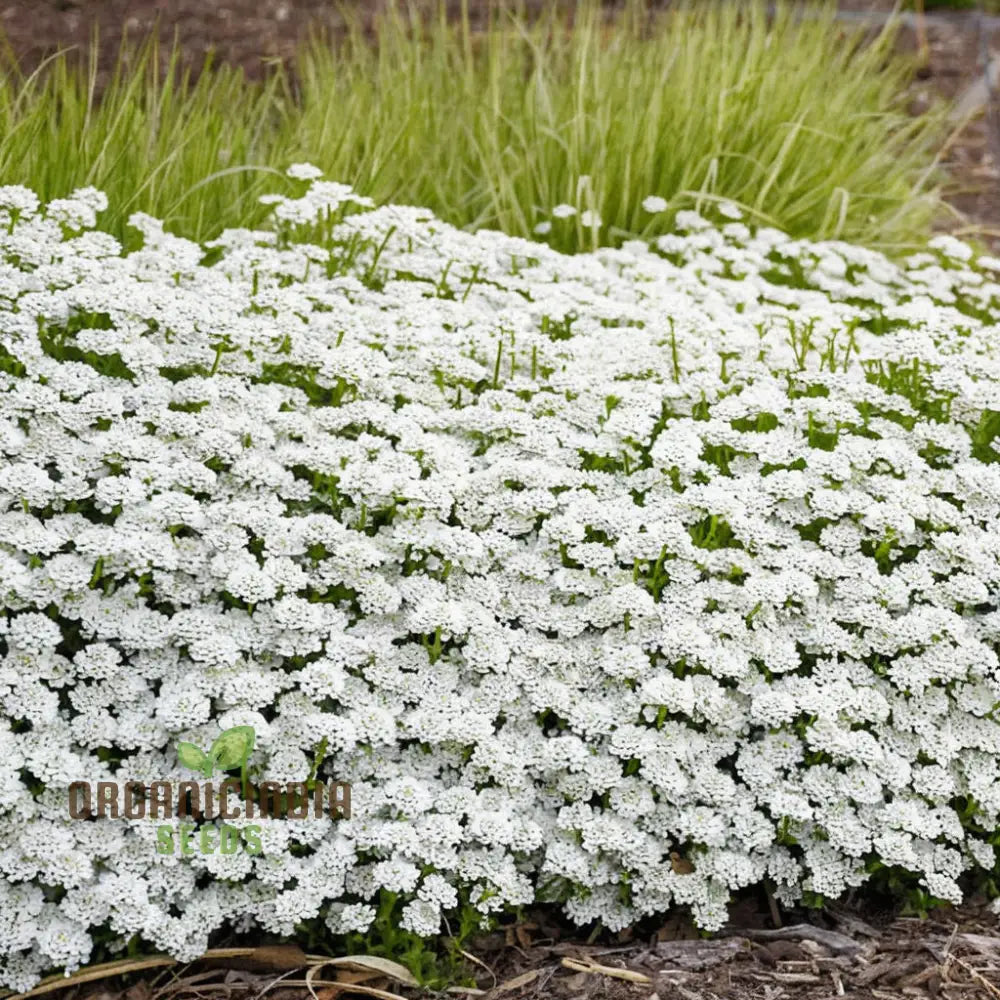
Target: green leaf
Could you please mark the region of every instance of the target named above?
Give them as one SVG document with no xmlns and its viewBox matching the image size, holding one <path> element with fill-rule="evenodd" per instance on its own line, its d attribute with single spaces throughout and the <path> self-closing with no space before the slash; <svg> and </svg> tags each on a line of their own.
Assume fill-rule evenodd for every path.
<svg viewBox="0 0 1000 1000">
<path fill-rule="evenodd" d="M 222 770 L 229 770 L 236 767 L 243 767 L 253 748 L 255 740 L 255 730 L 249 726 L 237 726 L 224 731 L 214 741 L 210 750 L 209 755 L 216 767 Z"/>
<path fill-rule="evenodd" d="M 205 773 L 210 773 L 210 770 L 206 772 L 206 767 L 209 759 L 197 745 L 189 742 L 182 741 L 177 744 L 176 749 L 178 760 L 184 766 L 192 770 L 196 770 Z"/>
</svg>

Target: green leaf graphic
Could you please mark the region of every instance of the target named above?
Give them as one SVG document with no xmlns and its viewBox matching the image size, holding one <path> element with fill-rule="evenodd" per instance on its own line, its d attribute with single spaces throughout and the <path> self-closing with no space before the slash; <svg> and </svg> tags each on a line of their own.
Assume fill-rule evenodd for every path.
<svg viewBox="0 0 1000 1000">
<path fill-rule="evenodd" d="M 249 726 L 236 726 L 221 733 L 212 744 L 209 754 L 215 766 L 222 770 L 229 770 L 236 767 L 244 767 L 248 757 L 253 748 L 255 739 L 255 730 Z"/>
<path fill-rule="evenodd" d="M 177 744 L 176 749 L 178 760 L 184 766 L 192 770 L 200 771 L 207 775 L 211 775 L 211 761 L 197 745 L 189 742 L 182 741 Z"/>
</svg>

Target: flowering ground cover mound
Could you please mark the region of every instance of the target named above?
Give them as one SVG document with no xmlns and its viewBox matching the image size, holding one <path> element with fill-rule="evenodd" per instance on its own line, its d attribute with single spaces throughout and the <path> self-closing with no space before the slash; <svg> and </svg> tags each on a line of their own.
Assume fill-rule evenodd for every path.
<svg viewBox="0 0 1000 1000">
<path fill-rule="evenodd" d="M 223 925 L 289 935 L 310 920 L 342 935 L 365 933 L 378 916 L 421 938 L 536 901 L 558 903 L 573 920 L 617 929 L 681 905 L 707 930 L 722 926 L 731 892 L 766 881 L 782 903 L 832 898 L 877 877 L 934 902 L 991 882 L 999 809 L 1000 468 L 995 438 L 1000 428 L 1000 264 L 945 236 L 900 263 L 847 244 L 796 242 L 774 229 L 749 230 L 730 204 L 679 214 L 676 234 L 577 256 L 495 232 L 463 233 L 410 206 L 377 206 L 297 165 L 301 198 L 274 197 L 272 230 L 231 230 L 204 246 L 170 235 L 153 217 L 132 216 L 145 245 L 130 254 L 94 225 L 106 199 L 91 188 L 43 206 L 27 188 L 0 188 L 0 585 L 5 614 L 0 623 L 0 980 L 23 990 L 45 969 L 87 962 L 94 942 L 132 938 L 191 959 Z M 71 818 L 71 783 L 191 781 L 186 759 L 237 727 L 253 727 L 251 771 L 261 782 L 332 778 L 351 784 L 351 815 L 275 819 L 259 824 L 260 851 L 163 852 L 152 817 Z"/>
</svg>

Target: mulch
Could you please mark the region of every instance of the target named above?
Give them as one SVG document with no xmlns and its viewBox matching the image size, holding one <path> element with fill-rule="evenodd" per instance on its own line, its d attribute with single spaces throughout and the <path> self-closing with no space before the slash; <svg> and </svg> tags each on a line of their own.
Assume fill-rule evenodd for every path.
<svg viewBox="0 0 1000 1000">
<path fill-rule="evenodd" d="M 477 986 L 448 988 L 447 995 L 463 1000 L 832 1000 L 842 995 L 861 1000 L 900 1000 L 903 996 L 939 1000 L 1000 1000 L 1000 941 L 997 919 L 982 898 L 962 906 L 937 909 L 925 918 L 883 916 L 845 907 L 830 907 L 775 929 L 755 910 L 736 907 L 730 924 L 711 939 L 702 938 L 688 921 L 673 917 L 652 935 L 607 947 L 562 938 L 566 929 L 539 916 L 474 940 L 465 952 Z M 224 1000 L 337 1000 L 341 997 L 374 996 L 386 1000 L 419 1000 L 431 995 L 405 984 L 405 969 L 381 959 L 339 957 L 332 966 L 292 945 L 216 951 L 212 960 L 168 967 L 127 981 L 117 978 L 59 988 L 55 983 L 44 994 L 59 1000 Z"/>
<path fill-rule="evenodd" d="M 777 928 L 751 907 L 735 905 L 729 925 L 711 939 L 701 938 L 689 922 L 674 917 L 650 938 L 615 947 L 589 947 L 576 942 L 551 943 L 534 937 L 542 932 L 536 925 L 508 930 L 493 959 L 491 975 L 497 975 L 496 983 L 479 980 L 488 989 L 484 1000 L 627 1000 L 752 1000 L 826 1000 L 845 995 L 862 1000 L 896 1000 L 906 996 L 965 1000 L 969 998 L 1000 998 L 1000 936 L 997 932 L 997 919 L 983 899 L 960 907 L 932 911 L 928 918 L 898 917 L 846 907 L 830 907 Z M 481 946 L 477 955 L 491 956 L 490 948 Z"/>
</svg>

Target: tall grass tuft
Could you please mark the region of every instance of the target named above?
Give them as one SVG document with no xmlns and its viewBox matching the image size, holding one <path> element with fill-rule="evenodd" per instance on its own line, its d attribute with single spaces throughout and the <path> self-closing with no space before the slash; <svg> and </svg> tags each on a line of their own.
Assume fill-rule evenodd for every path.
<svg viewBox="0 0 1000 1000">
<path fill-rule="evenodd" d="M 925 236 L 941 202 L 934 156 L 943 142 L 944 114 L 907 115 L 902 96 L 914 64 L 893 53 L 893 26 L 877 34 L 836 24 L 832 5 L 803 20 L 788 3 L 684 3 L 654 17 L 632 0 L 612 27 L 595 0 L 580 0 L 572 10 L 529 16 L 523 6 L 492 3 L 484 30 L 473 30 L 465 0 L 459 18 L 446 18 L 444 0 L 433 11 L 390 1 L 369 33 L 356 12 L 346 11 L 347 32 L 334 41 L 311 37 L 289 72 L 276 70 L 264 84 L 250 84 L 233 68 L 208 68 L 193 82 L 181 72 L 176 49 L 165 56 L 152 43 L 125 59 L 99 101 L 94 90 L 95 62 L 76 69 L 61 55 L 26 80 L 8 71 L 0 82 L 0 182 L 27 182 L 45 196 L 58 196 L 83 183 L 106 189 L 117 212 L 109 226 L 123 232 L 128 212 L 139 209 L 163 216 L 177 232 L 204 239 L 226 226 L 254 225 L 264 218 L 255 198 L 290 161 L 307 160 L 378 200 L 426 205 L 453 224 L 530 236 L 560 201 L 597 213 L 601 227 L 585 229 L 579 216 L 552 221 L 551 242 L 570 251 L 668 229 L 675 210 L 722 200 L 735 202 L 756 219 L 808 238 L 840 238 L 889 249 L 912 245 Z M 639 206 L 650 193 L 667 198 L 669 210 L 652 217 Z"/>
<path fill-rule="evenodd" d="M 207 62 L 195 81 L 181 63 L 181 50 L 175 45 L 165 53 L 154 36 L 134 50 L 122 49 L 110 80 L 98 95 L 96 43 L 85 60 L 72 59 L 67 51 L 56 55 L 29 76 L 21 76 L 9 63 L 0 81 L 0 183 L 26 183 L 45 199 L 62 196 L 78 186 L 94 185 L 107 193 L 111 204 L 101 225 L 121 238 L 137 236 L 127 231 L 127 216 L 140 209 L 164 219 L 175 233 L 204 239 L 245 218 L 261 218 L 256 196 L 275 187 L 276 163 L 283 164 L 284 155 L 276 139 L 276 128 L 287 108 L 282 105 L 282 78 L 276 74 L 265 84 L 247 85 L 240 70 Z"/>
</svg>

